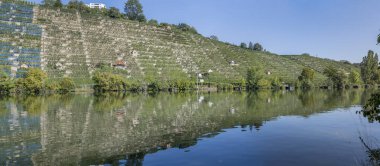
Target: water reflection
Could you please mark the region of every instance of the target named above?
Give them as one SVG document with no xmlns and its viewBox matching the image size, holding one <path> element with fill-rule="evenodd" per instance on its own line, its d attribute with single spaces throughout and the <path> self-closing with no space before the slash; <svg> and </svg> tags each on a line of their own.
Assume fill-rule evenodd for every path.
<svg viewBox="0 0 380 166">
<path fill-rule="evenodd" d="M 368 93 L 360 91 L 311 91 L 307 92 L 261 91 L 254 93 L 208 93 L 199 95 L 190 93 L 172 94 L 159 93 L 154 95 L 122 94 L 106 94 L 93 96 L 88 94 L 72 95 L 54 95 L 46 97 L 10 97 L 0 99 L 0 165 L 16 164 L 21 165 L 74 165 L 108 164 L 117 165 L 142 165 L 146 154 L 152 153 L 170 148 L 186 149 L 197 144 L 199 138 L 212 137 L 216 135 L 224 129 L 242 125 L 243 130 L 259 130 L 266 122 L 282 116 L 294 115 L 306 117 L 312 114 L 325 112 L 335 108 L 349 107 L 353 105 L 360 105 L 364 98 L 368 98 Z"/>
</svg>

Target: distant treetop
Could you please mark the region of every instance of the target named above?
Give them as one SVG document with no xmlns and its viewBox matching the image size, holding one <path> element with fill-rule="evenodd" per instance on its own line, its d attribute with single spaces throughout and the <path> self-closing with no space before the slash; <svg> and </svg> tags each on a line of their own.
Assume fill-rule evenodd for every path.
<svg viewBox="0 0 380 166">
<path fill-rule="evenodd" d="M 131 20 L 136 20 L 141 22 L 145 22 L 146 20 L 145 15 L 143 13 L 143 9 L 142 4 L 138 1 L 140 0 L 128 0 L 125 4 L 125 6 L 124 10 L 126 14 L 126 17 Z"/>
</svg>

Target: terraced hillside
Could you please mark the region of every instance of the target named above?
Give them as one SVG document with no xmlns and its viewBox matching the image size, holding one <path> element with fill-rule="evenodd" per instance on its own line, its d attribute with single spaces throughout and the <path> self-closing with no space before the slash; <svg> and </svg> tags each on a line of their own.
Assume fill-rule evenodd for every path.
<svg viewBox="0 0 380 166">
<path fill-rule="evenodd" d="M 310 67 L 317 71 L 316 77 L 318 82 L 322 82 L 325 78 L 322 73 L 323 69 L 330 64 L 346 71 L 359 70 L 352 65 L 316 58 L 306 58 L 302 56 L 281 56 L 265 52 L 254 52 L 203 37 L 200 35 L 182 31 L 172 26 L 155 26 L 122 19 L 113 19 L 98 15 L 90 15 L 71 10 L 53 10 L 35 6 L 6 3 L 1 3 L 0 11 L 7 10 L 9 5 L 17 6 L 14 8 L 25 8 L 24 15 L 16 14 L 0 20 L 2 36 L 8 36 L 1 39 L 5 49 L 10 45 L 30 49 L 32 55 L 27 54 L 30 62 L 37 62 L 34 66 L 30 63 L 21 63 L 7 55 L 14 53 L 8 50 L 3 51 L 1 55 L 6 59 L 2 64 L 8 67 L 13 67 L 21 68 L 21 64 L 28 67 L 40 67 L 47 72 L 50 78 L 72 77 L 78 82 L 85 84 L 91 83 L 91 75 L 100 65 L 121 66 L 121 71 L 126 77 L 144 82 L 151 80 L 195 79 L 197 73 L 204 73 L 212 71 L 208 78 L 212 82 L 222 82 L 229 83 L 236 82 L 245 77 L 246 72 L 249 67 L 260 66 L 266 76 L 272 78 L 277 77 L 286 82 L 292 82 L 298 77 L 304 67 Z M 20 26 L 27 28 L 18 28 L 12 24 Z M 2 16 L 9 13 L 5 11 Z M 32 29 L 31 34 L 27 29 Z M 35 54 L 36 60 L 32 60 Z M 9 10 L 14 12 L 13 8 Z"/>
<path fill-rule="evenodd" d="M 346 62 L 334 61 L 334 60 L 319 58 L 307 55 L 287 55 L 283 56 L 302 65 L 305 66 L 312 68 L 316 71 L 320 73 L 323 73 L 323 70 L 327 67 L 332 66 L 337 67 L 341 70 L 345 71 L 346 72 L 355 71 L 359 72 L 359 68 L 353 65 Z"/>
<path fill-rule="evenodd" d="M 40 25 L 34 24 L 32 23 L 34 14 L 32 5 L 25 3 L 21 4 L 7 3 L 0 1 L 0 65 L 3 70 L 7 73 L 13 77 L 18 77 L 24 72 L 26 67 L 41 67 L 40 48 L 42 29 Z"/>
</svg>

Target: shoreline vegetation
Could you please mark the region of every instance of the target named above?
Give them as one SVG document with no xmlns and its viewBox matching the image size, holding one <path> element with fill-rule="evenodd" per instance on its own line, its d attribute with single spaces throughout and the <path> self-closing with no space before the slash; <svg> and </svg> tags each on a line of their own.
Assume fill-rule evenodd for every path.
<svg viewBox="0 0 380 166">
<path fill-rule="evenodd" d="M 176 80 L 170 80 L 163 82 L 154 81 L 144 82 L 139 82 L 126 78 L 121 75 L 110 72 L 96 71 L 92 79 L 94 83 L 91 88 L 78 88 L 72 78 L 53 79 L 49 79 L 46 73 L 40 69 L 36 68 L 28 68 L 22 77 L 15 79 L 8 77 L 6 73 L 0 71 L 0 94 L 22 94 L 39 95 L 56 93 L 61 94 L 76 92 L 92 92 L 96 93 L 111 92 L 132 93 L 149 92 L 182 92 L 195 91 L 210 92 L 233 91 L 247 91 L 270 90 L 299 90 L 322 89 L 348 89 L 371 88 L 377 88 L 377 85 L 351 84 L 344 84 L 348 79 L 344 81 L 335 78 L 329 86 L 313 86 L 313 80 L 314 71 L 306 67 L 295 84 L 286 84 L 281 82 L 281 80 L 274 80 L 268 81 L 259 74 L 260 69 L 252 68 L 247 71 L 246 79 L 243 79 L 242 82 L 234 84 L 228 84 L 209 82 L 197 83 L 196 81 L 188 79 Z M 328 72 L 339 74 L 339 73 L 332 69 L 327 69 Z"/>
<path fill-rule="evenodd" d="M 255 91 L 261 89 L 285 89 L 289 90 L 300 89 L 311 89 L 315 88 L 330 89 L 367 88 L 373 87 L 377 88 L 380 81 L 380 76 L 378 55 L 370 50 L 367 55 L 360 64 L 352 64 L 353 68 L 351 71 L 343 70 L 338 66 L 331 65 L 318 71 L 305 64 L 300 75 L 288 80 L 284 80 L 276 76 L 271 75 L 271 72 L 261 66 L 256 64 L 246 70 L 245 76 L 238 79 L 224 80 L 211 80 L 209 76 L 214 74 L 211 72 L 197 73 L 197 76 L 159 79 L 154 77 L 150 78 L 138 79 L 131 78 L 124 75 L 125 71 L 120 71 L 105 63 L 100 63 L 96 65 L 96 71 L 92 74 L 90 83 L 85 86 L 76 83 L 75 78 L 68 77 L 60 78 L 49 78 L 47 73 L 38 68 L 27 68 L 25 73 L 16 78 L 11 78 L 4 70 L 0 70 L 0 93 L 5 94 L 33 94 L 66 93 L 80 91 L 109 92 L 156 92 L 160 91 L 173 92 L 192 91 L 196 90 L 209 91 Z M 37 7 L 70 12 L 79 12 L 83 14 L 101 16 L 110 19 L 122 19 L 134 21 L 152 26 L 163 27 L 169 27 L 177 30 L 200 35 L 195 28 L 185 23 L 181 23 L 176 25 L 165 23 L 160 23 L 156 20 L 146 20 L 143 12 L 141 3 L 137 0 L 128 0 L 125 4 L 125 13 L 121 13 L 118 8 L 112 7 L 108 9 L 92 9 L 86 6 L 82 1 L 78 0 L 70 1 L 66 6 L 59 0 L 46 0 Z M 237 48 L 256 52 L 267 52 L 260 43 L 250 44 L 241 43 L 240 46 L 234 44 Z M 36 6 L 37 4 L 26 1 L 18 0 L 3 0 L 2 3 L 13 3 L 31 6 Z M 317 75 L 322 75 L 327 78 L 323 81 L 316 79 Z M 212 35 L 209 39 L 219 41 L 217 36 Z M 37 18 L 38 23 L 43 21 Z M 231 65 L 235 65 L 233 60 Z M 224 44 L 234 45 L 229 43 Z"/>
</svg>

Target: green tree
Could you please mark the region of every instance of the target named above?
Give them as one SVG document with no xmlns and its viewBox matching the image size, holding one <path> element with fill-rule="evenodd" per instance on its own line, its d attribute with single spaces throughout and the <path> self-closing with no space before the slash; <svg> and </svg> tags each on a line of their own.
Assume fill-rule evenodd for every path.
<svg viewBox="0 0 380 166">
<path fill-rule="evenodd" d="M 128 86 L 129 86 L 126 80 L 120 75 L 115 74 L 107 72 L 96 72 L 92 78 L 95 84 L 94 89 L 97 91 L 123 91 L 127 90 Z"/>
<path fill-rule="evenodd" d="M 315 73 L 313 69 L 309 68 L 304 68 L 301 73 L 301 77 L 300 75 L 299 80 L 308 80 L 313 81 L 315 76 Z"/>
<path fill-rule="evenodd" d="M 359 73 L 355 71 L 352 71 L 349 76 L 349 79 L 350 83 L 355 85 L 360 84 L 361 78 Z"/>
<path fill-rule="evenodd" d="M 86 8 L 88 7 L 80 0 L 70 0 L 68 4 L 68 8 L 71 9 L 75 9 L 81 11 L 85 9 Z"/>
<path fill-rule="evenodd" d="M 298 78 L 300 85 L 301 88 L 304 89 L 308 89 L 312 87 L 313 87 L 313 82 L 315 75 L 315 71 L 313 69 L 309 68 L 304 68 L 301 73 L 301 74 Z"/>
<path fill-rule="evenodd" d="M 114 18 L 121 18 L 124 16 L 120 13 L 119 9 L 115 8 L 116 7 L 112 7 L 108 10 L 107 14 L 109 17 Z"/>
<path fill-rule="evenodd" d="M 44 88 L 44 83 L 47 77 L 47 74 L 40 69 L 36 68 L 29 68 L 26 74 L 25 73 L 25 78 L 21 78 L 16 81 L 16 86 L 17 90 L 21 91 L 25 91 L 27 93 L 31 93 L 35 94 L 42 93 L 42 91 Z"/>
<path fill-rule="evenodd" d="M 247 89 L 255 89 L 259 88 L 258 81 L 259 83 L 259 80 L 263 78 L 262 72 L 261 72 L 260 68 L 256 67 L 254 68 L 250 68 L 247 70 L 246 81 L 247 86 L 246 84 Z"/>
<path fill-rule="evenodd" d="M 127 19 L 140 21 L 141 22 L 145 22 L 146 20 L 145 15 L 143 13 L 143 7 L 139 0 L 128 0 L 125 4 L 124 10 L 126 14 Z"/>
<path fill-rule="evenodd" d="M 249 42 L 249 46 L 247 47 L 251 50 L 254 50 L 254 46 L 252 42 Z"/>
<path fill-rule="evenodd" d="M 378 82 L 379 76 L 378 66 L 379 62 L 377 54 L 376 54 L 371 50 L 370 49 L 367 56 L 363 57 L 363 59 L 360 65 L 361 71 L 361 76 L 365 84 L 375 84 Z"/>
<path fill-rule="evenodd" d="M 247 44 L 243 42 L 240 44 L 241 49 L 242 48 L 247 49 Z"/>
<path fill-rule="evenodd" d="M 54 7 L 57 8 L 62 8 L 63 6 L 62 2 L 60 1 L 62 0 L 56 0 L 54 3 Z"/>
<path fill-rule="evenodd" d="M 325 69 L 323 73 L 328 77 L 328 80 L 331 84 L 332 82 L 333 87 L 336 88 L 340 89 L 344 88 L 347 83 L 347 77 L 344 72 L 335 68 L 331 66 Z"/>
<path fill-rule="evenodd" d="M 282 85 L 282 84 L 281 80 L 277 77 L 273 78 L 271 82 L 271 86 L 276 89 L 280 88 Z"/>
<path fill-rule="evenodd" d="M 4 71 L 0 70 L 0 93 L 10 93 L 10 91 L 14 88 L 14 84 L 12 80 Z"/>
<path fill-rule="evenodd" d="M 257 83 L 257 87 L 261 89 L 266 89 L 270 88 L 271 84 L 267 79 L 262 78 L 260 79 L 259 79 Z"/>
<path fill-rule="evenodd" d="M 263 48 L 261 44 L 257 43 L 255 43 L 253 47 L 253 50 L 258 51 L 263 51 Z"/>
</svg>

